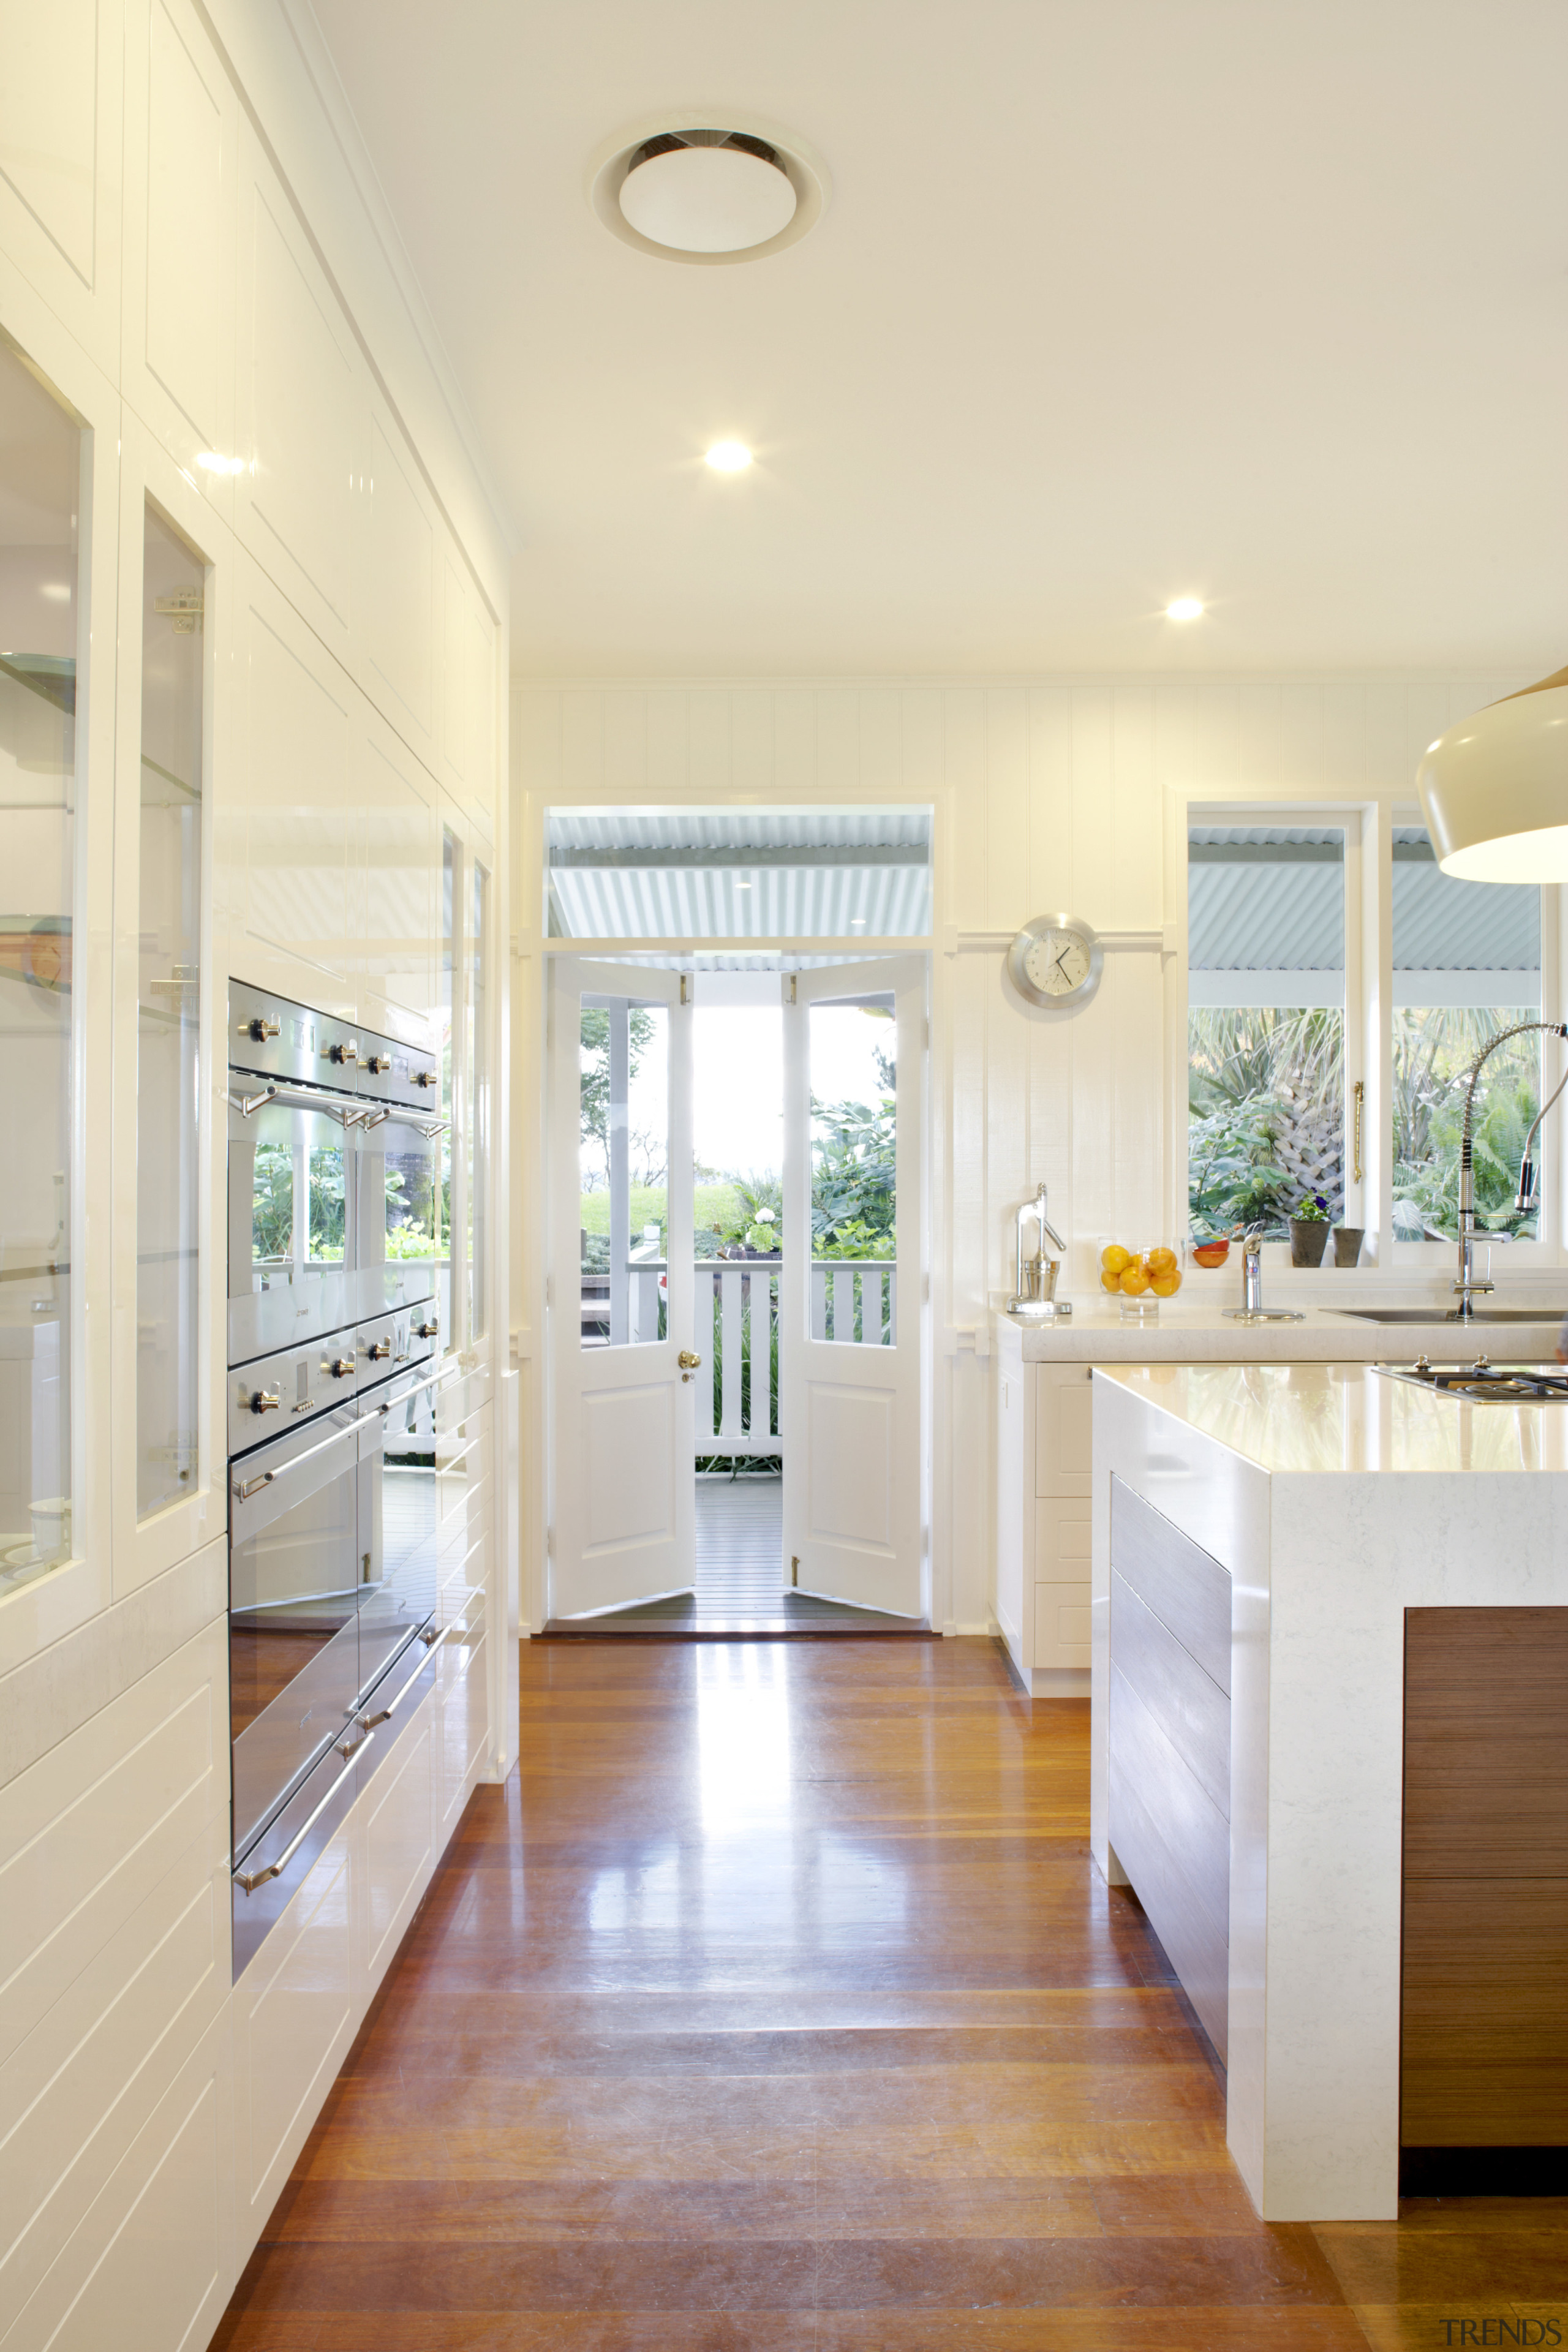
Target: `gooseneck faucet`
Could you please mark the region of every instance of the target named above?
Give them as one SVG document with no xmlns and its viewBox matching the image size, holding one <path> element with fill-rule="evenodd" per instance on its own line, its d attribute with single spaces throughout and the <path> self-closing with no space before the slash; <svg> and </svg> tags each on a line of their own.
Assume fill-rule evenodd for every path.
<svg viewBox="0 0 1568 2352">
<path fill-rule="evenodd" d="M 1461 1138 L 1458 1219 L 1458 1276 L 1453 1286 L 1458 1301 L 1454 1318 L 1465 1321 L 1474 1319 L 1474 1297 L 1493 1290 L 1490 1279 L 1476 1276 L 1474 1266 L 1476 1223 L 1473 1163 L 1473 1115 L 1475 1092 L 1481 1070 L 1490 1055 L 1515 1036 L 1539 1031 L 1568 1039 L 1568 1024 L 1534 1021 L 1514 1024 L 1493 1036 L 1469 1065 Z M 1531 1129 L 1521 1160 L 1515 1209 L 1524 1213 L 1532 1203 L 1535 1187 L 1535 1171 L 1531 1157 L 1532 1146 L 1544 1117 L 1568 1082 L 1566 1077 L 1542 1108 Z"/>
<path fill-rule="evenodd" d="M 1261 1248 L 1265 1228 L 1260 1223 L 1247 1229 L 1242 1237 L 1242 1314 L 1258 1314 L 1262 1312 L 1261 1265 Z"/>
</svg>

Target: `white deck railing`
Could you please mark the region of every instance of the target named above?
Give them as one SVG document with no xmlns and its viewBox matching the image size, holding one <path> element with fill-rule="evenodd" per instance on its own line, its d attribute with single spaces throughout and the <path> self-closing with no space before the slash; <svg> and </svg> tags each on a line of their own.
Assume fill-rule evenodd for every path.
<svg viewBox="0 0 1568 2352">
<path fill-rule="evenodd" d="M 693 1349 L 705 1359 L 703 1371 L 695 1381 L 698 1452 L 733 1455 L 777 1455 L 783 1451 L 777 1419 L 776 1379 L 780 1263 L 777 1259 L 695 1260 Z M 897 1336 L 896 1260 L 813 1261 L 809 1276 L 810 1332 L 819 1343 L 893 1346 Z M 658 1339 L 666 1261 L 634 1258 L 626 1269 L 628 1335 L 632 1344 Z M 585 1283 L 581 1313 L 585 1328 L 609 1322 L 605 1278 L 590 1276 Z"/>
</svg>

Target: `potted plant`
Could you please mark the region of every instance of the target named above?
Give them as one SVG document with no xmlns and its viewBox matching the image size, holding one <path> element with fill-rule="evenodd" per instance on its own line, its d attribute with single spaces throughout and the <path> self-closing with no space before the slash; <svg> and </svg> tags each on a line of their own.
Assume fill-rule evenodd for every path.
<svg viewBox="0 0 1568 2352">
<path fill-rule="evenodd" d="M 1291 1264 L 1298 1266 L 1317 1266 L 1321 1264 L 1329 1234 L 1329 1202 L 1324 1195 L 1313 1193 L 1304 1198 L 1289 1216 Z"/>
</svg>

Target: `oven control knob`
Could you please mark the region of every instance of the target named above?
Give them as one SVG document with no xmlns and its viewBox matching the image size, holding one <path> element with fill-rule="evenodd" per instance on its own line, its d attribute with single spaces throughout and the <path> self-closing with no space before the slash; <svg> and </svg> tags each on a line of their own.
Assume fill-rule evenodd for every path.
<svg viewBox="0 0 1568 2352">
<path fill-rule="evenodd" d="M 332 1376 L 339 1378 L 353 1376 L 357 1369 L 353 1359 L 338 1358 L 331 1360 L 328 1367 Z"/>
<path fill-rule="evenodd" d="M 431 1069 L 414 1074 L 414 1082 L 423 1089 L 439 1086 L 439 1073 Z"/>
<path fill-rule="evenodd" d="M 390 1072 L 393 1066 L 391 1056 L 373 1055 L 368 1057 L 364 1066 L 372 1075 L 379 1076 Z"/>
<path fill-rule="evenodd" d="M 390 1358 L 392 1351 L 391 1340 L 386 1340 L 372 1343 L 366 1351 L 369 1358 L 373 1362 Z"/>
<path fill-rule="evenodd" d="M 357 1062 L 358 1057 L 357 1045 L 351 1041 L 343 1044 L 334 1044 L 328 1047 L 326 1057 L 334 1064 L 341 1065 Z"/>
<path fill-rule="evenodd" d="M 247 1036 L 254 1042 L 263 1043 L 280 1034 L 280 1024 L 274 1021 L 269 1021 L 261 1016 L 256 1016 L 241 1025 L 241 1034 Z"/>
<path fill-rule="evenodd" d="M 280 1409 L 280 1394 L 258 1389 L 251 1394 L 250 1408 L 253 1412 L 258 1415 L 271 1410 Z"/>
</svg>

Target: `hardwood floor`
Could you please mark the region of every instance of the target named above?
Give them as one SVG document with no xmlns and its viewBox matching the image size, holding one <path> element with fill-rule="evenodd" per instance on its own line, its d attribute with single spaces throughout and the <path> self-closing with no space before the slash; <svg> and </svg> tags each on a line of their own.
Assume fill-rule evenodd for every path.
<svg viewBox="0 0 1568 2352">
<path fill-rule="evenodd" d="M 522 1780 L 479 1791 L 215 2341 L 227 2352 L 1255 2352 L 1557 2341 L 1549 2328 L 1500 2336 L 1498 2318 L 1551 2320 L 1568 2344 L 1568 2201 L 1430 2200 L 1396 2225 L 1264 2227 L 1226 2159 L 1217 2074 L 1135 1902 L 1102 1884 L 1087 1855 L 1087 1706 L 1019 1699 L 994 1647 L 978 1641 L 661 1644 L 634 1640 L 524 1646 Z"/>
</svg>

